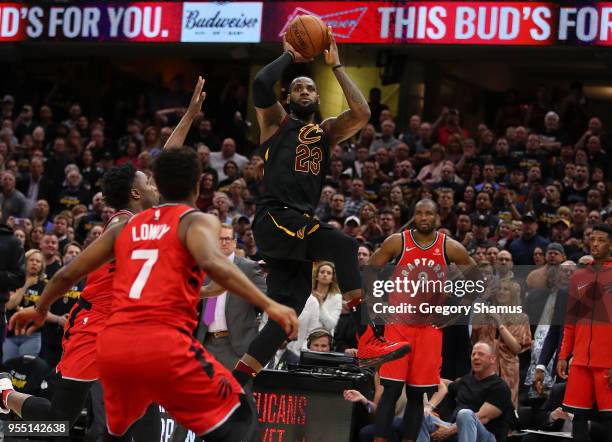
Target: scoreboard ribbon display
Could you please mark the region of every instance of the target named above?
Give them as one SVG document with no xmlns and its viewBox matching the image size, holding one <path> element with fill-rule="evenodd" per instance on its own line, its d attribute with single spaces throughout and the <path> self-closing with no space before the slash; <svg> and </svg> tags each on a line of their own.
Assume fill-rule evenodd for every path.
<svg viewBox="0 0 612 442">
<path fill-rule="evenodd" d="M 333 27 L 338 43 L 476 45 L 515 45 L 536 46 L 572 44 L 577 45 L 612 45 L 612 2 L 591 1 L 571 3 L 512 1 L 425 1 L 403 2 L 376 1 L 232 2 L 97 2 L 45 4 L 31 3 L 0 2 L 0 42 L 39 41 L 86 41 L 246 43 L 278 42 L 292 18 L 304 14 L 316 15 Z"/>
</svg>

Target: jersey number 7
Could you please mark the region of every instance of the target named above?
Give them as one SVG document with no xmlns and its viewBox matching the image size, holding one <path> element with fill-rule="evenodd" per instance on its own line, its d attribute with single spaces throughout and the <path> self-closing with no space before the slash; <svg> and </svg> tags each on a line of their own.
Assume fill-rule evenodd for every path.
<svg viewBox="0 0 612 442">
<path fill-rule="evenodd" d="M 136 279 L 132 285 L 129 294 L 129 299 L 140 299 L 142 291 L 151 272 L 153 266 L 158 258 L 158 249 L 140 249 L 132 251 L 131 259 L 134 260 L 146 260 L 145 261 Z"/>
</svg>

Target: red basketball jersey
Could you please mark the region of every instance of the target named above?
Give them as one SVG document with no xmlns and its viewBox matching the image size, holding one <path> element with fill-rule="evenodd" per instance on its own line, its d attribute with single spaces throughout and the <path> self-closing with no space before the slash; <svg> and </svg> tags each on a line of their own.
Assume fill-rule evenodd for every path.
<svg viewBox="0 0 612 442">
<path fill-rule="evenodd" d="M 197 325 L 197 306 L 200 299 L 200 289 L 206 273 L 201 270 L 189 252 L 180 241 L 178 231 L 181 219 L 189 213 L 197 209 L 181 204 L 165 204 L 144 211 L 132 218 L 119 235 L 115 244 L 116 271 L 114 281 L 114 296 L 111 317 L 108 322 L 108 326 L 130 323 L 135 325 L 170 326 L 191 333 Z"/>
<path fill-rule="evenodd" d="M 444 301 L 444 292 L 443 288 L 447 278 L 447 259 L 445 249 L 446 235 L 436 231 L 433 243 L 423 246 L 418 244 L 413 237 L 412 230 L 404 230 L 402 234 L 402 252 L 396 259 L 396 268 L 393 274 L 394 282 L 398 277 L 401 282 L 399 289 L 392 293 L 389 299 L 389 304 L 396 305 L 404 304 L 415 306 L 412 314 L 400 314 L 398 318 L 400 323 L 425 324 L 424 319 L 430 315 L 421 313 L 420 307 L 425 304 L 434 305 L 442 305 Z"/>
<path fill-rule="evenodd" d="M 89 274 L 86 280 L 86 284 L 81 296 L 91 303 L 93 309 L 104 311 L 110 311 L 113 295 L 113 282 L 115 271 L 115 261 L 111 261 Z M 119 210 L 110 217 L 104 226 L 104 230 L 106 230 L 111 221 L 117 217 L 123 215 L 127 215 L 130 219 L 134 214 L 127 210 Z"/>
</svg>

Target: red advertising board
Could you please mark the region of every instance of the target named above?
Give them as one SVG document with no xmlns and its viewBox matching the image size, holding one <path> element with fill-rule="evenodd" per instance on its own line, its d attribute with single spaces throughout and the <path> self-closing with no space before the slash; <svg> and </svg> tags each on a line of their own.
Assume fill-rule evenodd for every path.
<svg viewBox="0 0 612 442">
<path fill-rule="evenodd" d="M 12 3 L 0 3 L 0 41 L 40 40 L 83 41 L 126 41 L 149 42 L 179 42 L 181 37 L 182 4 L 169 2 L 134 2 L 114 3 L 83 4 L 65 4 L 61 3 L 42 6 Z"/>
<path fill-rule="evenodd" d="M 294 17 L 304 14 L 316 14 L 332 27 L 339 43 L 487 45 L 525 45 L 534 46 L 559 44 L 612 45 L 612 2 L 565 3 L 516 1 L 417 1 L 413 2 L 371 1 L 306 1 L 232 2 L 180 1 L 134 2 L 44 3 L 32 2 L 0 2 L 0 42 L 31 40 L 54 41 L 103 41 L 249 43 L 279 41 L 288 24 Z"/>
<path fill-rule="evenodd" d="M 612 3 L 598 2 L 576 6 L 555 4 L 550 2 L 430 2 L 426 1 L 408 2 L 315 2 L 282 2 L 264 7 L 264 20 L 262 28 L 262 41 L 278 41 L 292 19 L 298 15 L 307 14 L 317 15 L 332 27 L 338 43 L 375 43 L 382 44 L 405 43 L 417 44 L 508 45 L 595 44 L 612 45 Z"/>
</svg>

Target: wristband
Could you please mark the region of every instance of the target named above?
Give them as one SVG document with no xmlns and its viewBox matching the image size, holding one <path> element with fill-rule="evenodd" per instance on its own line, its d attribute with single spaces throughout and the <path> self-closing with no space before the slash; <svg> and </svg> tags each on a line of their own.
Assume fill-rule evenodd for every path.
<svg viewBox="0 0 612 442">
<path fill-rule="evenodd" d="M 547 370 L 545 366 L 541 364 L 539 364 L 536 366 L 536 370 L 540 370 L 544 372 L 548 371 Z"/>
<path fill-rule="evenodd" d="M 332 71 L 334 71 L 339 68 L 344 66 L 342 64 L 338 64 L 332 67 Z"/>
<path fill-rule="evenodd" d="M 286 50 L 285 53 L 289 54 L 292 59 L 292 62 L 295 62 L 295 54 L 294 52 L 290 50 Z"/>
</svg>

